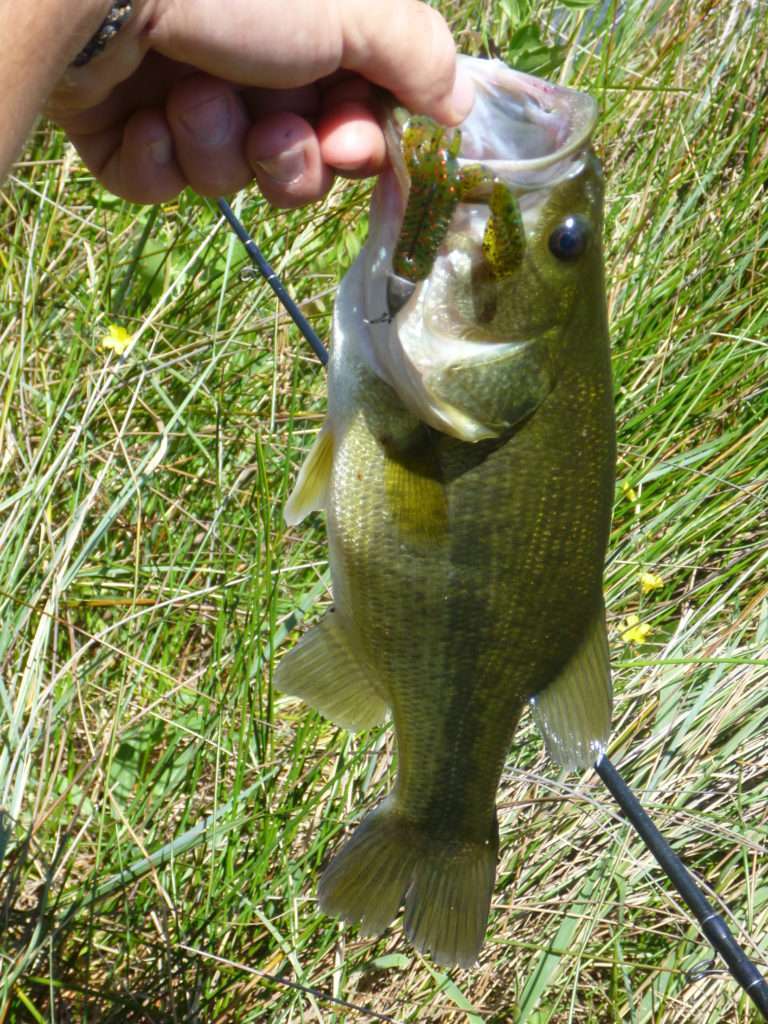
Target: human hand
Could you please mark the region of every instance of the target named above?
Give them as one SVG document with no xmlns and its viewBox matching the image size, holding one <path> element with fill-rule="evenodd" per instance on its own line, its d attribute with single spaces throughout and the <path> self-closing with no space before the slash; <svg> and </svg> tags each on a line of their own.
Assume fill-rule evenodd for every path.
<svg viewBox="0 0 768 1024">
<path fill-rule="evenodd" d="M 266 198 L 276 206 L 294 207 L 319 198 L 330 188 L 335 172 L 353 178 L 378 173 L 385 160 L 385 142 L 375 114 L 374 85 L 389 89 L 407 107 L 448 124 L 457 124 L 470 110 L 473 96 L 471 83 L 455 76 L 455 49 L 449 30 L 437 11 L 416 0 L 328 0 L 283 0 L 134 0 L 134 15 L 100 55 L 82 68 L 69 68 L 48 102 L 47 113 L 64 128 L 90 170 L 113 193 L 137 202 L 154 203 L 170 199 L 187 186 L 206 196 L 237 191 L 255 178 Z"/>
</svg>

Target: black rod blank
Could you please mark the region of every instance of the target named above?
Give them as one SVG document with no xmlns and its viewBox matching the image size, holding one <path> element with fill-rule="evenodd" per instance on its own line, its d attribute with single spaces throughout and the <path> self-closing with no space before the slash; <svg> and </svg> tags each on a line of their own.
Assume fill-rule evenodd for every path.
<svg viewBox="0 0 768 1024">
<path fill-rule="evenodd" d="M 752 1000 L 768 1022 L 768 983 L 738 943 L 722 917 L 712 907 L 688 870 L 663 837 L 617 770 L 605 755 L 595 765 L 596 772 L 698 921 L 704 935 L 725 962 L 731 974 Z M 245 247 L 251 259 L 324 365 L 328 363 L 328 353 L 317 335 L 308 323 L 255 243 L 224 199 L 218 199 L 217 203 L 223 215 Z"/>
<path fill-rule="evenodd" d="M 724 960 L 731 974 L 750 997 L 768 1021 L 768 983 L 737 942 L 722 916 L 715 911 L 688 870 L 663 837 L 637 799 L 608 758 L 604 756 L 595 764 L 595 770 L 632 825 L 698 921 L 702 931 L 715 950 Z"/>
<path fill-rule="evenodd" d="M 293 321 L 305 337 L 324 366 L 328 364 L 328 353 L 322 342 L 287 291 L 279 277 L 265 258 L 259 248 L 225 199 L 219 197 L 216 201 L 220 211 L 245 248 L 251 260 Z"/>
</svg>

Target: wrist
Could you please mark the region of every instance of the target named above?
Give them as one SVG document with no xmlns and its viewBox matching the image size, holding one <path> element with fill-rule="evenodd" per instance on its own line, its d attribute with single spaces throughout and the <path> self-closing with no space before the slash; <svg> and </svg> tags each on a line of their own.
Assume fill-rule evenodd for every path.
<svg viewBox="0 0 768 1024">
<path fill-rule="evenodd" d="M 109 6 L 109 0 L 37 0 L 29 4 L 21 0 L 5 0 L 0 6 L 0 35 L 7 53 L 18 54 L 18 64 L 37 64 L 41 72 L 47 72 L 53 81 L 97 29 Z M 34 62 L 29 59 L 35 52 Z M 28 55 L 22 62 L 22 54 Z"/>
<path fill-rule="evenodd" d="M 70 58 L 66 64 L 82 65 L 100 54 L 111 42 L 112 38 L 122 30 L 126 31 L 129 23 L 135 28 L 135 23 L 139 21 L 141 12 L 147 5 L 146 0 L 81 0 L 82 6 L 79 12 L 79 16 L 71 26 L 70 35 Z"/>
<path fill-rule="evenodd" d="M 45 52 L 53 59 L 65 67 L 72 63 L 95 37 L 114 8 L 121 5 L 105 0 L 35 0 L 36 12 L 32 12 L 28 20 L 37 22 L 42 42 L 46 42 Z M 124 6 L 131 8 L 124 23 L 146 22 L 146 10 L 153 0 L 133 0 Z"/>
</svg>

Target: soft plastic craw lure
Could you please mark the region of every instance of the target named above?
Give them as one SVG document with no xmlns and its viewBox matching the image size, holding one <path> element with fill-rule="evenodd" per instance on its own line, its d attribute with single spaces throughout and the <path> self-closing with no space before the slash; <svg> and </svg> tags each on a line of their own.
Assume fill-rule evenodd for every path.
<svg viewBox="0 0 768 1024">
<path fill-rule="evenodd" d="M 462 195 L 462 177 L 457 158 L 461 142 L 461 133 L 456 130 L 450 138 L 447 130 L 425 116 L 412 116 L 405 124 L 402 134 L 402 151 L 410 179 L 410 188 L 399 239 L 393 257 L 393 270 L 396 275 L 411 282 L 423 280 L 429 275 L 439 248 L 446 234 L 455 209 Z"/>
<path fill-rule="evenodd" d="M 396 313 L 413 291 L 413 285 L 429 275 L 440 247 L 446 236 L 457 205 L 463 201 L 487 201 L 490 212 L 483 239 L 483 254 L 492 276 L 496 278 L 510 276 L 522 262 L 525 248 L 525 238 L 519 204 L 512 190 L 479 163 L 460 167 L 458 157 L 462 134 L 457 130 L 451 133 L 431 119 L 423 116 L 409 117 L 403 129 L 401 146 L 410 181 L 410 188 L 401 230 L 393 258 L 394 287 L 390 287 L 390 315 Z"/>
<path fill-rule="evenodd" d="M 490 215 L 485 229 L 482 246 L 484 258 L 495 278 L 510 276 L 522 264 L 525 248 L 525 236 L 519 203 L 516 197 L 507 185 L 497 179 L 493 184 L 489 201 Z"/>
</svg>

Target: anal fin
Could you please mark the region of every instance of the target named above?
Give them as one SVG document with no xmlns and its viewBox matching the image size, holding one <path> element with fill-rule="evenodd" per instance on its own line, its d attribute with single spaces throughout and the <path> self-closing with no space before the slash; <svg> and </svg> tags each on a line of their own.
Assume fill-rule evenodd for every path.
<svg viewBox="0 0 768 1024">
<path fill-rule="evenodd" d="M 299 524 L 311 511 L 325 510 L 333 460 L 333 436 L 326 419 L 301 467 L 295 484 L 286 504 L 284 514 L 288 526 Z"/>
<path fill-rule="evenodd" d="M 602 603 L 585 633 L 582 642 L 556 679 L 531 699 L 534 717 L 543 735 L 549 755 L 562 766 L 569 769 L 588 767 L 593 764 L 605 750 L 611 731 L 612 689 L 604 609 Z"/>
<path fill-rule="evenodd" d="M 369 728 L 383 722 L 388 706 L 371 681 L 371 672 L 356 654 L 339 616 L 334 610 L 330 610 L 318 624 L 303 635 L 296 645 L 281 660 L 276 669 L 275 686 L 279 691 L 302 699 L 336 724 L 353 731 Z"/>
</svg>

